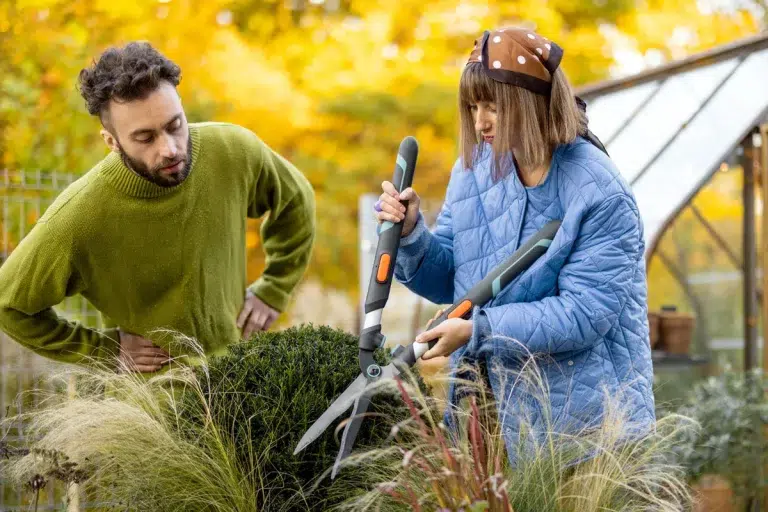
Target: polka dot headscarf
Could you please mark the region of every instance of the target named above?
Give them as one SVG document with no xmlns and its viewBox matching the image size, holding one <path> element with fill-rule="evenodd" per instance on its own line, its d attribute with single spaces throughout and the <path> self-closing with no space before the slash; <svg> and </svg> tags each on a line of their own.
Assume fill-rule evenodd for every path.
<svg viewBox="0 0 768 512">
<path fill-rule="evenodd" d="M 547 96 L 551 93 L 552 76 L 562 60 L 563 50 L 557 44 L 527 29 L 511 27 L 491 31 L 485 31 L 482 37 L 476 40 L 474 48 L 467 63 L 479 62 L 488 76 L 497 81 L 525 88 L 535 93 Z"/>
</svg>

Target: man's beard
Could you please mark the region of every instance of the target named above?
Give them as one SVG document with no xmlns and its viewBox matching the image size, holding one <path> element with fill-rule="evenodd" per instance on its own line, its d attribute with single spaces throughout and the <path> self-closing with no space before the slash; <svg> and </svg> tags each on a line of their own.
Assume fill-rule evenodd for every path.
<svg viewBox="0 0 768 512">
<path fill-rule="evenodd" d="M 182 183 L 189 175 L 192 163 L 192 152 L 191 133 L 187 142 L 187 152 L 184 158 L 184 163 L 181 170 L 173 174 L 165 174 L 160 172 L 160 169 L 178 162 L 178 159 L 164 161 L 157 167 L 150 169 L 142 162 L 132 158 L 123 150 L 122 146 L 118 145 L 119 153 L 124 164 L 135 173 L 156 185 L 167 188 L 173 187 Z"/>
</svg>

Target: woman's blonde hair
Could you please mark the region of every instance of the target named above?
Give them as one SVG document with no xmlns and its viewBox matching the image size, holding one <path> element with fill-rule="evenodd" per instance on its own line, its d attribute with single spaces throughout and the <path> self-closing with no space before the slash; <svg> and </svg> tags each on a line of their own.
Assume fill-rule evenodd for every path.
<svg viewBox="0 0 768 512">
<path fill-rule="evenodd" d="M 586 134 L 587 126 L 586 114 L 577 106 L 572 87 L 563 71 L 558 68 L 553 75 L 551 93 L 549 97 L 537 94 L 521 87 L 495 81 L 486 75 L 480 63 L 470 63 L 465 68 L 461 77 L 459 99 L 461 153 L 465 169 L 473 169 L 476 162 L 484 157 L 470 107 L 479 102 L 491 102 L 496 105 L 497 119 L 495 138 L 492 146 L 495 159 L 493 172 L 495 180 L 505 176 L 510 166 L 503 163 L 503 156 L 512 154 L 513 141 L 515 148 L 514 156 L 519 166 L 527 169 L 534 169 L 546 164 L 557 145 L 571 143 L 577 136 Z"/>
</svg>

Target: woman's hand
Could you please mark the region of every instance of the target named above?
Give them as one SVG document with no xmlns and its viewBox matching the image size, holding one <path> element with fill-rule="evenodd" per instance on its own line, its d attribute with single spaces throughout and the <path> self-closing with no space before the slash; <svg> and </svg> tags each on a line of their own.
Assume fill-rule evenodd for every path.
<svg viewBox="0 0 768 512">
<path fill-rule="evenodd" d="M 412 188 L 407 188 L 399 194 L 391 182 L 385 180 L 382 184 L 383 192 L 376 204 L 376 210 L 375 214 L 378 222 L 381 223 L 386 221 L 397 223 L 404 221 L 401 236 L 404 237 L 411 233 L 416 224 L 418 217 L 420 205 L 420 198 Z M 409 201 L 407 208 L 399 201 Z"/>
<path fill-rule="evenodd" d="M 429 329 L 430 324 L 442 313 L 441 309 L 427 324 L 427 330 L 416 337 L 416 342 L 425 343 L 437 339 L 437 344 L 425 353 L 422 357 L 423 360 L 427 360 L 437 357 L 448 356 L 468 342 L 472 334 L 473 324 L 471 320 L 466 320 L 459 318 L 448 319 L 437 326 L 433 329 Z"/>
</svg>

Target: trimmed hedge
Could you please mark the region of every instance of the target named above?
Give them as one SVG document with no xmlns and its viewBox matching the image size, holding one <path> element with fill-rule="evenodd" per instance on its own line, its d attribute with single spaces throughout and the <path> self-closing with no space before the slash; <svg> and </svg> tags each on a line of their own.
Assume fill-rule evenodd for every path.
<svg viewBox="0 0 768 512">
<path fill-rule="evenodd" d="M 260 510 L 326 510 L 350 497 L 355 485 L 354 471 L 342 471 L 333 482 L 328 475 L 308 496 L 309 489 L 321 475 L 333 465 L 340 443 L 341 432 L 335 435 L 335 428 L 348 413 L 328 427 L 323 435 L 294 457 L 293 452 L 299 440 L 309 427 L 359 374 L 357 337 L 337 329 L 309 324 L 280 331 L 259 332 L 249 342 L 232 345 L 227 354 L 209 361 L 210 388 L 207 392 L 214 420 L 224 435 L 234 440 L 238 455 L 244 467 L 249 467 L 255 460 L 265 492 L 259 498 Z M 381 446 L 388 436 L 394 422 L 407 417 L 407 410 L 398 396 L 376 395 L 369 412 L 382 414 L 365 419 L 354 448 Z M 378 364 L 387 364 L 390 359 L 388 350 L 379 350 L 375 355 Z M 199 407 L 194 400 L 182 400 L 183 407 Z M 187 411 L 195 417 L 204 417 L 194 411 Z M 418 385 L 424 389 L 423 381 L 417 377 Z M 202 372 L 199 377 L 204 383 L 206 378 Z"/>
</svg>

